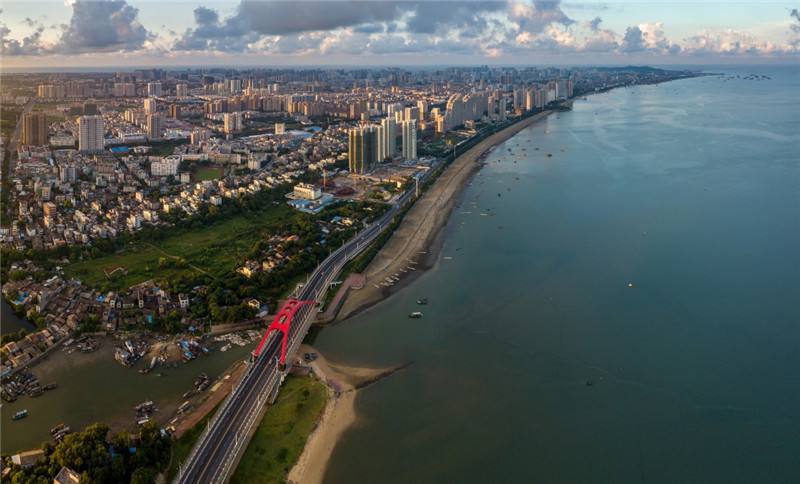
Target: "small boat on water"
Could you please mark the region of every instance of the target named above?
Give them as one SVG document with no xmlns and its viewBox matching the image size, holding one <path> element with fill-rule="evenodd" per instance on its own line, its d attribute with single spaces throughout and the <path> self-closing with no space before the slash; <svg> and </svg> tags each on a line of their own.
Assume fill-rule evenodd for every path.
<svg viewBox="0 0 800 484">
<path fill-rule="evenodd" d="M 419 305 L 427 305 L 428 303 L 428 299 L 426 298 L 421 298 L 416 301 L 416 303 Z"/>
<path fill-rule="evenodd" d="M 23 409 L 15 413 L 12 418 L 14 420 L 20 420 L 27 417 L 28 413 L 27 409 Z"/>
<path fill-rule="evenodd" d="M 419 319 L 423 316 L 422 312 L 416 311 L 409 314 L 409 318 L 415 319 Z"/>
</svg>

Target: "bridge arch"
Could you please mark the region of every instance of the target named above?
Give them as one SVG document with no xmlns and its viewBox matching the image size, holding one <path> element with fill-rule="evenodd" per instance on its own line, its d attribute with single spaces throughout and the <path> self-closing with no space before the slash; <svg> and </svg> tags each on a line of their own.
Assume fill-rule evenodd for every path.
<svg viewBox="0 0 800 484">
<path fill-rule="evenodd" d="M 289 298 L 284 304 L 275 316 L 259 344 L 253 352 L 253 357 L 256 358 L 260 355 L 269 338 L 270 334 L 274 331 L 280 332 L 282 337 L 280 365 L 285 365 L 285 361 L 289 335 L 292 321 L 297 312 L 302 306 L 316 304 L 316 301 L 310 300 L 300 300 L 293 298 Z"/>
</svg>

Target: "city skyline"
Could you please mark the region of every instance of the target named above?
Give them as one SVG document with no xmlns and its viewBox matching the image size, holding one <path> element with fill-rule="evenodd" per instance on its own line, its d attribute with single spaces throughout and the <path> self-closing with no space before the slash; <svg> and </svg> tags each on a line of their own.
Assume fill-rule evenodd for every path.
<svg viewBox="0 0 800 484">
<path fill-rule="evenodd" d="M 794 63 L 800 55 L 800 13 L 791 3 L 707 2 L 697 5 L 646 4 L 639 2 L 482 1 L 416 2 L 376 1 L 349 2 L 340 0 L 297 2 L 273 1 L 182 1 L 163 4 L 151 1 L 118 0 L 100 1 L 72 0 L 35 2 L 7 1 L 0 10 L 0 31 L 4 69 L 72 67 L 213 66 L 461 65 L 468 64 L 517 65 L 546 63 L 568 65 L 650 63 L 656 65 Z"/>
</svg>

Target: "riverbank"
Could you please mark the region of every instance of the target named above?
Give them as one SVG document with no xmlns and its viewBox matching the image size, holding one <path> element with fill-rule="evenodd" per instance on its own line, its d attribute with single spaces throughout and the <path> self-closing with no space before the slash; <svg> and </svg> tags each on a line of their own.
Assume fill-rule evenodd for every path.
<svg viewBox="0 0 800 484">
<path fill-rule="evenodd" d="M 314 484 L 321 483 L 330 458 L 337 443 L 346 430 L 356 423 L 355 400 L 358 390 L 383 378 L 400 369 L 380 369 L 352 367 L 330 363 L 320 354 L 317 359 L 310 364 L 314 372 L 327 385 L 328 399 L 323 414 L 307 441 L 301 455 L 289 474 L 288 481 L 293 483 Z M 302 345 L 298 353 L 317 352 L 311 347 Z"/>
<path fill-rule="evenodd" d="M 422 197 L 416 201 L 390 239 L 381 249 L 364 272 L 365 282 L 362 289 L 350 291 L 335 320 L 344 320 L 378 303 L 408 284 L 435 263 L 441 244 L 440 235 L 460 194 L 467 183 L 480 168 L 479 159 L 493 147 L 509 139 L 525 128 L 545 118 L 554 111 L 546 111 L 532 116 L 488 137 L 458 157 L 445 170 Z M 392 285 L 380 285 L 388 278 L 396 278 Z"/>
<path fill-rule="evenodd" d="M 222 400 L 240 373 L 241 363 L 247 356 L 251 346 L 234 346 L 225 352 L 215 349 L 187 363 L 180 363 L 175 366 L 161 366 L 146 375 L 138 373 L 138 369 L 145 366 L 145 361 L 132 368 L 127 368 L 114 361 L 114 346 L 119 342 L 111 337 L 96 337 L 100 347 L 90 353 L 73 352 L 69 354 L 61 349 L 54 350 L 30 371 L 43 383 L 57 382 L 58 388 L 36 398 L 24 396 L 11 403 L 4 402 L 2 408 L 2 425 L 10 431 L 2 433 L 2 452 L 12 452 L 34 448 L 51 439 L 49 430 L 62 422 L 77 431 L 94 422 L 104 422 L 115 432 L 124 430 L 131 431 L 137 428 L 134 406 L 145 401 L 152 400 L 158 409 L 150 418 L 165 427 L 175 415 L 179 406 L 187 400 L 194 411 L 185 413 L 184 419 L 195 420 L 208 408 L 207 400 Z M 191 391 L 197 378 L 202 372 L 209 376 L 208 389 L 184 396 L 186 392 Z M 12 421 L 12 414 L 23 409 L 29 410 L 29 417 L 19 421 Z M 178 421 L 176 427 L 183 427 Z"/>
</svg>

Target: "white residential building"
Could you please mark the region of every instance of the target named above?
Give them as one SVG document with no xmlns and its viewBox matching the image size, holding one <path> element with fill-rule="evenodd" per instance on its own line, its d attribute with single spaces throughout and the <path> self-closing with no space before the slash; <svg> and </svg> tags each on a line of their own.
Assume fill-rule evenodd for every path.
<svg viewBox="0 0 800 484">
<path fill-rule="evenodd" d="M 103 116 L 95 115 L 89 116 L 82 116 L 78 119 L 79 139 L 79 151 L 86 153 L 92 153 L 101 152 L 104 148 L 104 134 L 105 130 Z"/>
</svg>

